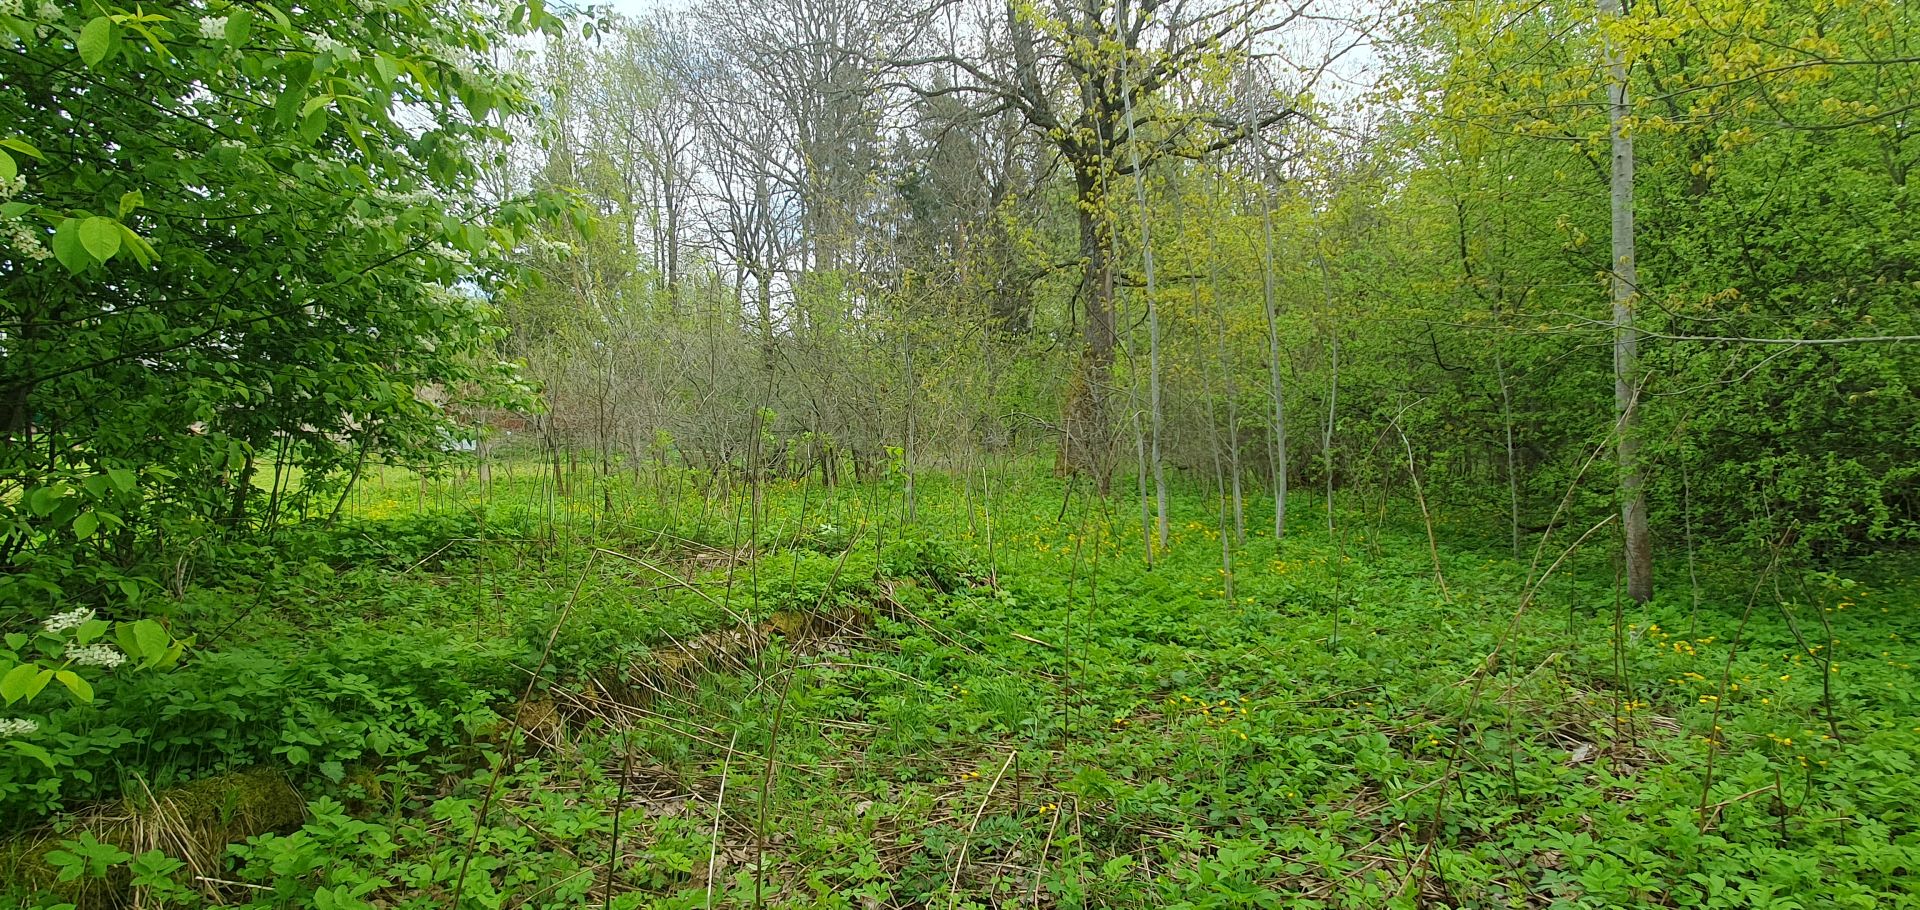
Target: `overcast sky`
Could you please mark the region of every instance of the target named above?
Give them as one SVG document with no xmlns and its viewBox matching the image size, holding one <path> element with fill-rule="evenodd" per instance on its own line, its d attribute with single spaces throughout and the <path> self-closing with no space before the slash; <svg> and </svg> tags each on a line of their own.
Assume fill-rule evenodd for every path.
<svg viewBox="0 0 1920 910">
<path fill-rule="evenodd" d="M 1288 55 L 1303 65 L 1312 66 L 1332 46 L 1344 47 L 1351 42 L 1354 33 L 1333 24 L 1327 20 L 1361 20 L 1376 16 L 1385 5 L 1383 0 L 1269 0 L 1279 9 L 1285 9 L 1284 4 L 1305 3 L 1318 21 L 1297 23 L 1280 39 L 1287 44 L 1300 44 Z M 1379 59 L 1372 46 L 1363 43 L 1346 51 L 1322 79 L 1317 93 L 1323 101 L 1336 101 L 1359 97 L 1374 83 Z M 624 16 L 639 17 L 658 10 L 688 10 L 698 0 L 592 0 L 593 5 L 609 7 Z"/>
</svg>

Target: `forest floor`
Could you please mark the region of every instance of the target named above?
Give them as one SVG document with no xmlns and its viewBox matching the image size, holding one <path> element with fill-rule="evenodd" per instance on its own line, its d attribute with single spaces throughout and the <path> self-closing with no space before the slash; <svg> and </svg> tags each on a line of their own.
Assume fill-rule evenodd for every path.
<svg viewBox="0 0 1920 910">
<path fill-rule="evenodd" d="M 1683 573 L 1648 607 L 1620 603 L 1602 552 L 1571 560 L 1537 583 L 1577 532 L 1519 561 L 1479 530 L 1387 522 L 1355 505 L 1330 534 L 1321 504 L 1300 498 L 1280 546 L 1254 508 L 1227 587 L 1214 497 L 1176 496 L 1170 546 L 1147 568 L 1135 503 L 1065 496 L 1060 482 L 1020 467 L 969 490 L 953 478 L 922 478 L 910 526 L 897 488 L 774 484 L 756 509 L 629 477 L 606 487 L 583 480 L 563 498 L 524 471 L 489 490 L 371 478 L 337 527 L 300 527 L 185 584 L 170 621 L 200 639 L 183 668 L 68 721 L 63 776 L 51 792 L 0 775 L 0 797 L 18 820 L 78 806 L 106 780 L 136 779 L 160 796 L 243 772 L 284 776 L 307 804 L 288 821 L 227 795 L 219 824 L 149 818 L 138 844 L 112 850 L 40 899 L 98 904 L 131 894 L 150 907 L 420 908 L 1539 907 L 1920 907 L 1920 713 L 1915 704 L 1920 589 L 1830 576 L 1705 572 L 1698 606 Z M 84 859 L 102 816 L 97 811 L 43 841 Z"/>
</svg>

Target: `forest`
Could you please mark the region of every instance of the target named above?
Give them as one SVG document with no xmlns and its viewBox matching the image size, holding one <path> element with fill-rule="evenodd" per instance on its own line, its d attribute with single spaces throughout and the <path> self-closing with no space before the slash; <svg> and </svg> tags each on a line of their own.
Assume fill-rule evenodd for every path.
<svg viewBox="0 0 1920 910">
<path fill-rule="evenodd" d="M 491 0 L 0 0 L 0 905 L 31 910 L 679 910 L 1920 908 L 1920 192 L 1920 6 L 1897 0 L 634 0 L 603 6 Z"/>
</svg>

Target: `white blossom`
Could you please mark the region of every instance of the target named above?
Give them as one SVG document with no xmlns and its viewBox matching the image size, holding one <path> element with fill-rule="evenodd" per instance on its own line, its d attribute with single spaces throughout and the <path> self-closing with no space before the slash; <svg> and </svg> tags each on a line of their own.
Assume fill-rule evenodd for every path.
<svg viewBox="0 0 1920 910">
<path fill-rule="evenodd" d="M 389 214 L 372 218 L 368 218 L 353 214 L 348 214 L 345 219 L 346 223 L 351 227 L 362 230 L 376 230 L 388 228 L 394 226 L 397 221 L 396 216 Z"/>
<path fill-rule="evenodd" d="M 24 5 L 23 0 L 0 0 L 0 15 L 7 15 L 16 17 L 24 15 Z"/>
<path fill-rule="evenodd" d="M 425 248 L 425 252 L 437 258 L 463 265 L 470 263 L 471 257 L 467 252 L 456 249 L 444 243 L 436 242 L 428 244 Z"/>
<path fill-rule="evenodd" d="M 225 15 L 216 17 L 201 17 L 198 21 L 200 35 L 205 39 L 212 41 L 224 40 L 228 19 Z"/>
<path fill-rule="evenodd" d="M 111 668 L 116 667 L 125 661 L 125 655 L 117 649 L 105 644 L 93 644 L 79 647 L 69 647 L 65 656 L 70 663 L 77 666 Z"/>
<path fill-rule="evenodd" d="M 384 202 L 393 203 L 409 206 L 423 206 L 436 202 L 436 197 L 430 190 L 416 190 L 403 193 L 397 193 L 382 189 L 376 189 L 372 194 L 376 200 Z"/>
<path fill-rule="evenodd" d="M 40 232 L 24 222 L 0 223 L 0 236 L 4 237 L 6 244 L 29 259 L 40 261 L 50 258 L 52 254 L 42 241 Z"/>
<path fill-rule="evenodd" d="M 42 0 L 36 8 L 36 18 L 43 22 L 49 22 L 59 19 L 62 14 L 61 8 L 50 0 Z"/>
<path fill-rule="evenodd" d="M 58 633 L 79 627 L 94 618 L 96 612 L 92 609 L 82 607 L 50 617 L 43 622 L 43 630 L 49 633 Z"/>
<path fill-rule="evenodd" d="M 313 53 L 318 54 L 325 54 L 330 51 L 337 60 L 359 60 L 359 48 L 352 48 L 346 44 L 341 44 L 331 35 L 314 35 L 313 40 Z"/>
<path fill-rule="evenodd" d="M 36 721 L 24 718 L 0 718 L 0 740 L 21 738 L 35 733 L 38 729 L 38 725 Z"/>
</svg>

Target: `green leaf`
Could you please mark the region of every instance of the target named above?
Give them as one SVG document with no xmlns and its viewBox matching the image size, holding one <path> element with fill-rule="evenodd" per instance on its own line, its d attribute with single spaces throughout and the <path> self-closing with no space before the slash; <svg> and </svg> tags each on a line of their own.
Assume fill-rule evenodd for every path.
<svg viewBox="0 0 1920 910">
<path fill-rule="evenodd" d="M 66 493 L 65 489 L 58 485 L 35 488 L 26 497 L 28 509 L 36 516 L 43 517 L 51 514 L 65 497 Z"/>
<path fill-rule="evenodd" d="M 72 523 L 72 529 L 77 537 L 84 540 L 92 536 L 98 529 L 100 522 L 98 515 L 93 511 L 85 511 L 75 517 Z"/>
<path fill-rule="evenodd" d="M 44 854 L 44 861 L 49 865 L 58 868 L 57 881 L 68 882 L 78 879 L 85 873 L 86 859 L 65 850 L 54 850 Z"/>
<path fill-rule="evenodd" d="M 121 650 L 127 654 L 129 658 L 138 660 L 144 657 L 151 658 L 142 649 L 132 627 L 133 623 L 119 623 L 114 630 L 115 640 Z"/>
<path fill-rule="evenodd" d="M 110 45 L 114 26 L 109 18 L 101 16 L 93 19 L 83 28 L 76 41 L 76 46 L 83 62 L 90 67 L 96 66 L 106 58 Z"/>
<path fill-rule="evenodd" d="M 114 468 L 107 471 L 107 476 L 115 488 L 122 492 L 130 492 L 136 487 L 137 477 L 132 471 L 122 468 Z"/>
<path fill-rule="evenodd" d="M 96 618 L 83 623 L 75 632 L 75 642 L 82 645 L 89 644 L 96 640 L 110 628 L 111 624 L 104 620 Z"/>
<path fill-rule="evenodd" d="M 9 740 L 8 742 L 14 750 L 30 758 L 40 761 L 47 768 L 52 770 L 55 766 L 54 761 L 50 753 L 42 747 L 19 740 Z"/>
<path fill-rule="evenodd" d="M 77 274 L 92 265 L 94 261 L 82 245 L 79 234 L 80 219 L 66 218 L 57 225 L 52 241 L 52 250 L 56 258 L 70 273 Z"/>
<path fill-rule="evenodd" d="M 46 160 L 44 154 L 32 144 L 18 137 L 9 137 L 0 140 L 0 146 L 13 149 L 41 161 Z"/>
<path fill-rule="evenodd" d="M 32 679 L 39 674 L 40 669 L 35 663 L 27 662 L 16 666 L 0 679 L 0 696 L 7 704 L 11 704 L 23 698 L 30 698 L 35 690 L 31 688 Z"/>
<path fill-rule="evenodd" d="M 124 218 L 133 211 L 144 204 L 144 197 L 142 191 L 136 189 L 123 193 L 120 199 L 118 213 L 120 218 Z"/>
<path fill-rule="evenodd" d="M 299 130 L 300 135 L 306 142 L 314 142 L 324 133 L 327 121 L 327 109 L 323 106 L 303 115 Z"/>
<path fill-rule="evenodd" d="M 10 182 L 18 173 L 17 165 L 12 157 L 0 150 L 0 182 Z"/>
<path fill-rule="evenodd" d="M 103 263 L 110 259 L 121 247 L 121 235 L 118 223 L 113 219 L 102 216 L 95 216 L 86 219 L 79 225 L 79 238 L 87 253 L 96 260 Z"/>
<path fill-rule="evenodd" d="M 120 228 L 122 235 L 123 246 L 133 254 L 138 262 L 143 266 L 150 266 L 158 257 L 157 253 L 147 241 L 122 224 Z"/>
<path fill-rule="evenodd" d="M 233 9 L 228 14 L 225 30 L 225 36 L 230 43 L 237 45 L 243 43 L 251 33 L 253 21 L 253 13 L 249 10 L 243 9 Z"/>
<path fill-rule="evenodd" d="M 400 69 L 398 61 L 389 55 L 382 53 L 377 53 L 373 59 L 376 72 L 379 76 L 383 85 L 390 85 L 399 77 Z"/>
<path fill-rule="evenodd" d="M 36 663 L 28 662 L 11 669 L 4 677 L 0 677 L 0 699 L 4 699 L 8 705 L 23 699 L 30 701 L 42 691 L 55 674 L 53 670 L 40 668 Z"/>
<path fill-rule="evenodd" d="M 90 684 L 82 677 L 70 670 L 59 670 L 54 675 L 80 702 L 92 702 L 94 695 L 93 689 Z"/>
<path fill-rule="evenodd" d="M 150 661 L 157 661 L 167 650 L 170 637 L 164 628 L 152 619 L 143 619 L 133 623 L 132 635 L 142 654 Z"/>
<path fill-rule="evenodd" d="M 145 38 L 156 53 L 164 57 L 169 53 L 164 44 L 156 33 L 143 25 L 136 23 L 129 23 L 129 27 Z"/>
</svg>

